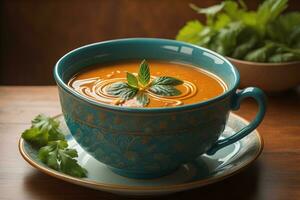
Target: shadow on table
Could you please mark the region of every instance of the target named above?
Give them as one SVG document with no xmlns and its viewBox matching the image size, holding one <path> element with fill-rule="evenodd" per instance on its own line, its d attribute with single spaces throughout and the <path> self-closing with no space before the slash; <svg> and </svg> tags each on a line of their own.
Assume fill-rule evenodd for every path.
<svg viewBox="0 0 300 200">
<path fill-rule="evenodd" d="M 178 193 L 174 194 L 157 197 L 154 199 L 168 199 L 172 200 L 181 199 L 211 199 L 209 200 L 218 199 L 244 199 L 242 200 L 254 199 L 258 196 L 260 172 L 260 163 L 259 160 L 240 173 L 221 182 L 210 185 L 200 188 Z M 31 199 L 39 199 L 48 200 L 52 199 L 61 200 L 87 199 L 91 200 L 96 199 L 134 199 L 130 197 L 119 196 L 108 193 L 86 188 L 71 184 L 48 176 L 36 171 L 34 171 L 26 177 L 25 176 L 23 187 L 28 193 Z M 141 197 L 147 199 L 152 199 L 149 197 Z"/>
</svg>

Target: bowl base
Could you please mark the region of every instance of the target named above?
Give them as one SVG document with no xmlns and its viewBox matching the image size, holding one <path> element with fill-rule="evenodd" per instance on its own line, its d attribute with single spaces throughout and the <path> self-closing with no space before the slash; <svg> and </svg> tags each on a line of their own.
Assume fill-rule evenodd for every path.
<svg viewBox="0 0 300 200">
<path fill-rule="evenodd" d="M 122 176 L 130 178 L 139 179 L 152 179 L 157 178 L 168 175 L 174 173 L 177 169 L 177 168 L 170 170 L 165 171 L 151 172 L 139 172 L 126 170 L 110 167 L 108 167 L 111 171 L 121 176 Z"/>
</svg>

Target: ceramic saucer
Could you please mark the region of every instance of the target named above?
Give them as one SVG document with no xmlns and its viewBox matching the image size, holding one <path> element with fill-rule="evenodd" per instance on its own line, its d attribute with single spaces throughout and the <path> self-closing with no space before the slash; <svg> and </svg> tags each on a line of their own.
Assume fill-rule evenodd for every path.
<svg viewBox="0 0 300 200">
<path fill-rule="evenodd" d="M 49 168 L 39 161 L 37 157 L 37 151 L 21 138 L 19 142 L 19 148 L 22 155 L 25 160 L 34 167 L 43 172 L 49 175 L 71 183 L 99 190 L 118 194 L 135 195 L 155 195 L 172 193 L 199 187 L 220 181 L 240 171 L 254 161 L 260 154 L 263 148 L 263 140 L 256 130 L 251 133 L 240 141 L 220 150 L 215 154 L 211 156 L 205 155 L 200 156 L 193 163 L 189 163 L 181 166 L 177 171 L 170 175 L 154 179 L 131 179 L 114 174 L 106 165 L 96 160 L 84 151 L 71 136 L 62 116 L 61 115 L 56 118 L 61 122 L 61 129 L 65 132 L 70 148 L 77 149 L 79 156 L 78 160 L 81 165 L 88 170 L 88 177 L 83 179 L 72 177 Z M 247 125 L 249 122 L 234 114 L 231 113 L 225 130 L 221 137 L 225 138 L 231 135 Z"/>
</svg>

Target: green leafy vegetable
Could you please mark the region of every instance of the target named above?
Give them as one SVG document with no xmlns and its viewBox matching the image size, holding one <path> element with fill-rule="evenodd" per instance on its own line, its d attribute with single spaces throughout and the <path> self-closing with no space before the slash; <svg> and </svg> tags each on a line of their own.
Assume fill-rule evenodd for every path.
<svg viewBox="0 0 300 200">
<path fill-rule="evenodd" d="M 289 41 L 288 39 L 288 44 L 293 48 L 297 49 L 298 51 L 300 48 L 300 26 L 295 28 L 294 28 L 290 34 Z"/>
<path fill-rule="evenodd" d="M 245 56 L 245 60 L 259 62 L 266 62 L 269 56 L 273 54 L 275 50 L 276 47 L 272 44 L 266 44 L 266 45 L 258 49 L 254 50 L 250 52 Z"/>
<path fill-rule="evenodd" d="M 293 53 L 277 53 L 279 54 L 275 54 L 268 58 L 268 61 L 271 62 L 287 62 L 292 61 L 298 59 L 300 59 L 300 57 Z"/>
<path fill-rule="evenodd" d="M 141 105 L 146 106 L 149 102 L 149 98 L 147 94 L 144 92 L 142 91 L 138 93 L 136 98 L 137 100 Z"/>
<path fill-rule="evenodd" d="M 58 140 L 58 141 L 49 142 L 47 145 L 41 148 L 40 149 L 38 153 L 38 157 L 42 162 L 46 164 L 50 167 L 56 170 L 59 170 L 59 164 L 60 160 L 58 158 L 58 149 L 63 149 L 67 147 L 68 146 L 67 142 L 66 142 L 62 140 Z"/>
<path fill-rule="evenodd" d="M 224 13 L 218 15 L 216 20 L 214 24 L 213 25 L 212 30 L 217 31 L 218 31 L 223 28 L 227 26 L 230 22 L 231 21 L 230 17 L 226 14 L 222 14 Z M 216 32 L 212 33 L 215 34 L 216 34 Z"/>
<path fill-rule="evenodd" d="M 39 146 L 43 146 L 43 145 L 47 144 L 48 140 L 48 133 L 45 131 L 38 129 L 40 128 L 33 127 L 31 128 L 26 130 L 22 133 L 22 137 L 26 140 L 34 144 L 35 145 Z"/>
<path fill-rule="evenodd" d="M 34 145 L 39 147 L 38 156 L 40 160 L 51 168 L 76 177 L 86 177 L 87 171 L 79 165 L 74 158 L 78 157 L 76 149 L 69 149 L 63 133 L 59 130 L 59 122 L 53 118 L 47 117 L 43 115 L 39 115 L 33 119 L 31 128 L 26 130 L 22 134 L 22 138 L 28 142 Z"/>
<path fill-rule="evenodd" d="M 152 92 L 158 95 L 165 96 L 176 96 L 180 94 L 181 92 L 177 89 L 171 85 L 153 85 L 148 89 Z"/>
<path fill-rule="evenodd" d="M 242 9 L 247 10 L 248 9 L 247 6 L 243 0 L 238 0 L 238 2 L 242 8 Z"/>
<path fill-rule="evenodd" d="M 141 64 L 140 63 L 140 67 L 138 75 L 138 79 L 140 83 L 144 86 L 145 86 L 149 83 L 150 79 L 150 71 L 149 66 L 146 60 L 143 60 Z"/>
<path fill-rule="evenodd" d="M 213 23 L 213 19 L 216 15 L 218 13 L 224 8 L 225 4 L 224 1 L 223 3 L 206 8 L 200 8 L 193 4 L 190 4 L 190 7 L 196 11 L 197 13 L 201 14 L 205 14 L 207 18 L 207 22 L 208 24 L 212 24 Z"/>
<path fill-rule="evenodd" d="M 136 77 L 132 74 L 128 72 L 127 73 L 127 81 L 129 86 L 136 88 L 138 88 L 138 81 Z"/>
<path fill-rule="evenodd" d="M 130 86 L 129 84 L 122 82 L 116 82 L 118 83 L 114 83 L 109 86 L 106 91 L 107 91 L 108 94 L 121 97 L 122 99 L 126 100 L 130 99 L 134 97 L 138 91 L 138 89 Z"/>
<path fill-rule="evenodd" d="M 287 44 L 292 47 L 296 44 L 294 43 L 300 42 L 300 13 L 298 12 L 292 12 L 284 15 L 279 16 L 276 20 L 269 24 L 268 25 L 268 29 L 267 29 L 269 37 L 273 40 L 285 44 Z"/>
<path fill-rule="evenodd" d="M 74 149 L 67 149 L 68 145 L 66 141 L 59 140 L 57 141 L 50 142 L 45 146 L 43 147 L 39 150 L 38 155 L 39 159 L 50 167 L 54 169 L 75 177 L 85 177 L 87 173 L 85 169 L 80 166 L 74 158 L 78 157 L 77 151 Z"/>
<path fill-rule="evenodd" d="M 268 24 L 273 21 L 287 8 L 287 4 L 288 0 L 266 0 L 260 5 L 258 9 L 256 18 L 257 20 L 257 27 L 261 32 L 263 34 L 265 33 L 267 24 Z"/>
<path fill-rule="evenodd" d="M 53 129 L 57 129 L 59 126 L 59 122 L 58 122 L 55 120 L 51 118 L 44 115 L 39 115 L 33 119 L 32 122 L 32 126 L 35 127 L 42 129 L 46 129 L 50 130 Z"/>
<path fill-rule="evenodd" d="M 228 0 L 207 8 L 200 8 L 193 4 L 189 6 L 198 13 L 206 15 L 206 22 L 202 23 L 197 20 L 189 21 L 178 33 L 176 37 L 177 40 L 188 42 L 209 48 L 223 55 L 235 58 L 257 62 L 283 62 L 300 60 L 298 52 L 300 48 L 300 12 L 293 12 L 281 14 L 287 7 L 288 0 L 266 0 L 260 5 L 256 11 L 249 11 L 243 1 L 236 1 Z"/>
<path fill-rule="evenodd" d="M 201 38 L 200 34 L 203 28 L 203 25 L 197 20 L 193 20 L 195 21 L 190 21 L 180 30 L 178 35 L 177 35 L 176 39 L 179 40 L 187 42 L 194 44 L 198 44 L 201 39 Z"/>
<path fill-rule="evenodd" d="M 259 37 L 253 29 L 249 27 L 247 27 L 242 30 L 241 34 L 238 35 L 236 43 L 237 43 L 237 45 L 234 49 L 232 53 L 232 57 L 240 59 L 244 58 L 247 53 L 253 49 L 254 49 L 255 45 L 257 45 L 259 41 Z"/>
<path fill-rule="evenodd" d="M 184 82 L 180 80 L 172 77 L 168 77 L 164 76 L 162 77 L 158 77 L 153 80 L 151 84 L 154 85 L 172 85 L 174 86 L 179 85 L 183 83 Z"/>
<path fill-rule="evenodd" d="M 45 116 L 43 115 L 39 115 L 33 119 L 31 128 L 26 130 L 22 133 L 22 137 L 26 140 L 33 144 L 37 146 L 42 146 L 46 145 L 49 141 L 59 140 L 63 140 L 64 139 L 64 135 L 60 132 L 59 127 L 59 123 L 53 119 Z"/>
<path fill-rule="evenodd" d="M 106 92 L 110 95 L 119 97 L 122 101 L 131 99 L 135 98 L 137 102 L 143 106 L 147 106 L 150 101 L 148 95 L 149 92 L 157 95 L 164 96 L 174 96 L 182 94 L 175 86 L 183 84 L 183 81 L 173 77 L 166 77 L 168 76 L 158 77 L 154 78 L 151 82 L 150 77 L 150 72 L 149 65 L 145 59 L 141 62 L 139 70 L 138 77 L 137 79 L 134 74 L 127 73 L 127 83 L 123 82 L 119 82 L 113 83 L 107 87 Z"/>
<path fill-rule="evenodd" d="M 226 56 L 231 55 L 234 50 L 234 48 L 237 44 L 237 37 L 244 27 L 242 26 L 244 25 L 239 22 L 234 22 L 236 23 L 231 23 L 230 25 L 223 29 L 221 29 L 218 35 L 219 36 L 215 38 L 216 51 Z"/>
</svg>

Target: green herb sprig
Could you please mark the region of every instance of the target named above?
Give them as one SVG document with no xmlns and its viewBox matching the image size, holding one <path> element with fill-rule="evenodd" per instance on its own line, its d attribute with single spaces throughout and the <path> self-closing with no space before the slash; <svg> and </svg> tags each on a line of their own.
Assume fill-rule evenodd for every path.
<svg viewBox="0 0 300 200">
<path fill-rule="evenodd" d="M 194 20 L 187 22 L 185 26 L 181 28 L 176 37 L 177 40 L 184 41 L 209 48 L 223 55 L 239 59 L 257 62 L 277 62 L 300 61 L 300 12 L 289 12 L 281 14 L 287 8 L 288 0 L 266 0 L 259 5 L 258 9 L 253 11 L 248 10 L 246 5 L 242 0 L 236 1 L 228 0 L 207 8 L 200 8 L 195 5 L 191 4 L 190 7 L 198 13 L 206 15 L 206 22 L 203 23 L 198 20 Z"/>
<path fill-rule="evenodd" d="M 151 78 L 149 65 L 146 60 L 143 60 L 140 65 L 139 70 L 137 76 L 127 71 L 127 82 L 117 82 L 110 85 L 106 90 L 108 94 L 116 96 L 124 100 L 128 100 L 136 97 L 136 99 L 141 105 L 145 106 L 150 102 L 148 94 L 150 92 L 160 96 L 176 96 L 181 94 L 180 90 L 178 90 L 175 86 L 183 84 L 183 81 L 173 77 L 164 76 L 162 77 L 157 77 L 151 81 Z"/>
<path fill-rule="evenodd" d="M 32 124 L 30 128 L 26 130 L 22 133 L 22 138 L 39 149 L 38 152 L 38 157 L 40 160 L 51 168 L 69 175 L 77 177 L 86 177 L 87 173 L 87 170 L 83 168 L 78 164 L 76 159 L 78 155 L 76 150 L 68 148 L 67 140 L 66 142 L 64 135 L 59 128 L 59 121 L 53 118 L 42 115 L 38 115 L 32 120 Z"/>
</svg>

